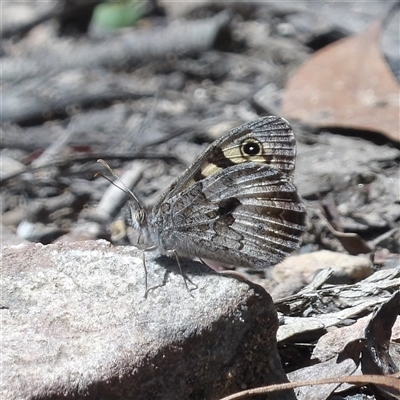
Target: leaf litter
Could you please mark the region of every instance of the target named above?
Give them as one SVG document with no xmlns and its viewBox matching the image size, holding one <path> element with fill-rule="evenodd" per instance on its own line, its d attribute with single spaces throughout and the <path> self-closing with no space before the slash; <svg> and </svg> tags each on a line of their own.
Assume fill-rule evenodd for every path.
<svg viewBox="0 0 400 400">
<path fill-rule="evenodd" d="M 282 106 L 283 114 L 289 119 L 296 119 L 304 123 L 319 127 L 331 127 L 378 132 L 395 142 L 400 143 L 399 118 L 399 84 L 382 54 L 379 44 L 383 23 L 379 20 L 374 22 L 364 31 L 348 38 L 342 39 L 316 52 L 309 60 L 305 62 L 287 82 Z"/>
</svg>

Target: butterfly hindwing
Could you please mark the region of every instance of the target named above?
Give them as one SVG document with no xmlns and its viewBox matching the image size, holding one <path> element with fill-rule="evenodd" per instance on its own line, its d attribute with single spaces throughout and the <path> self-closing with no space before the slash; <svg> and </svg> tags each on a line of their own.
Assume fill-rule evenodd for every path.
<svg viewBox="0 0 400 400">
<path fill-rule="evenodd" d="M 277 263 L 290 253 L 298 248 L 301 234 L 304 229 L 304 207 L 293 184 L 283 178 L 281 173 L 268 167 L 248 163 L 227 168 L 224 172 L 219 172 L 190 187 L 184 193 L 169 200 L 170 212 L 159 216 L 163 221 L 165 241 L 179 253 L 183 255 L 207 258 L 235 265 L 241 265 L 261 269 Z M 224 184 L 229 181 L 229 186 Z"/>
</svg>

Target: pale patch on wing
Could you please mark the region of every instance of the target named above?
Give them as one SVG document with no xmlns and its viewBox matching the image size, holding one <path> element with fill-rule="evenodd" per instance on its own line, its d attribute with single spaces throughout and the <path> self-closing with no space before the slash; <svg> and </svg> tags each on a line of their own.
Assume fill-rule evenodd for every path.
<svg viewBox="0 0 400 400">
<path fill-rule="evenodd" d="M 214 164 L 210 163 L 211 164 L 204 164 L 204 165 L 201 170 L 201 174 L 205 177 L 208 177 L 222 170 L 224 168 L 219 167 Z"/>
</svg>

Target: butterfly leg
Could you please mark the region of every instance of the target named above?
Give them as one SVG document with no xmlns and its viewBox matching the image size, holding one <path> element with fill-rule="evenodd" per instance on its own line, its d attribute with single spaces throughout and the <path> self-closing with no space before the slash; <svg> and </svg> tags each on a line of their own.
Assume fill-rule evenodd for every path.
<svg viewBox="0 0 400 400">
<path fill-rule="evenodd" d="M 181 266 L 178 255 L 176 251 L 177 250 L 168 250 L 168 255 L 174 255 L 177 262 L 178 267 L 182 277 L 184 281 L 185 286 L 187 290 L 192 297 L 194 297 L 191 293 L 191 291 L 188 286 L 187 283 L 188 280 L 194 287 L 194 289 L 197 289 L 198 287 L 195 283 L 191 281 L 189 277 L 188 277 L 184 274 L 182 269 Z"/>
<path fill-rule="evenodd" d="M 146 260 L 145 253 L 151 251 L 155 250 L 156 248 L 157 247 L 153 246 L 143 250 L 142 255 L 142 259 L 145 275 L 145 291 L 144 298 L 147 299 L 148 292 L 149 292 L 151 288 L 148 288 L 148 274 L 146 266 Z"/>
<path fill-rule="evenodd" d="M 194 282 L 190 280 L 190 278 L 185 275 L 184 275 L 176 250 L 171 250 L 167 251 L 167 256 L 175 256 L 180 273 L 182 275 L 184 282 L 186 288 L 190 295 L 193 297 L 187 283 L 188 280 L 194 287 L 194 289 L 197 289 L 198 287 Z M 151 251 L 155 250 L 158 248 L 156 246 L 152 246 L 143 250 L 142 255 L 142 259 L 145 275 L 145 291 L 144 298 L 147 298 L 148 294 L 154 287 L 148 287 L 148 274 L 146 264 L 146 260 L 145 253 Z"/>
</svg>

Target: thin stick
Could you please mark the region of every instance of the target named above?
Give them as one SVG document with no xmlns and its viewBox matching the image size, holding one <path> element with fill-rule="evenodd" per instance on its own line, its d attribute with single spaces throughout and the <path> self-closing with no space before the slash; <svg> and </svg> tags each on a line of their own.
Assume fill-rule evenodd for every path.
<svg viewBox="0 0 400 400">
<path fill-rule="evenodd" d="M 299 382 L 292 382 L 279 384 L 275 384 L 268 386 L 245 390 L 222 398 L 219 400 L 236 400 L 248 398 L 248 397 L 260 394 L 265 394 L 285 390 L 292 389 L 304 386 L 329 384 L 338 383 L 338 384 L 347 383 L 358 385 L 363 385 L 370 384 L 381 385 L 390 389 L 400 390 L 400 382 L 398 373 L 391 375 L 371 375 L 351 376 L 347 376 L 328 378 L 324 378 L 316 380 L 303 381 Z"/>
</svg>

